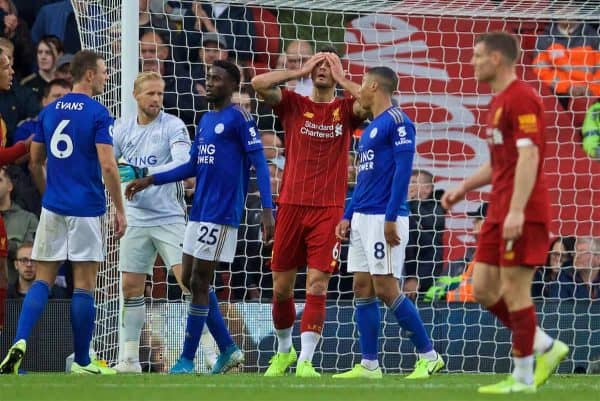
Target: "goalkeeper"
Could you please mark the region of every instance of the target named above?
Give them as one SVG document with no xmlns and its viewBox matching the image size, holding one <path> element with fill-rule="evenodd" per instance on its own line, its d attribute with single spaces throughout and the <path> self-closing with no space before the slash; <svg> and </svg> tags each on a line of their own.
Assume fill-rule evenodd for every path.
<svg viewBox="0 0 600 401">
<path fill-rule="evenodd" d="M 586 154 L 592 158 L 599 159 L 600 161 L 600 99 L 598 99 L 588 110 L 586 114 L 582 129 L 583 143 L 583 147 Z"/>
</svg>

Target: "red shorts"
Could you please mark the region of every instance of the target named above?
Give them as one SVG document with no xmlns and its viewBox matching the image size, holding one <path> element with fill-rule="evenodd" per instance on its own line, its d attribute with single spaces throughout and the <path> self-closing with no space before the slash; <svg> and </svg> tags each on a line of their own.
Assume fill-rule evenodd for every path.
<svg viewBox="0 0 600 401">
<path fill-rule="evenodd" d="M 0 257 L 7 257 L 8 255 L 8 240 L 6 231 L 3 218 L 0 215 Z"/>
<path fill-rule="evenodd" d="M 339 207 L 313 207 L 283 204 L 277 209 L 271 270 L 283 272 L 306 266 L 330 273 L 337 270 L 340 245 L 335 235 L 335 228 L 343 216 L 343 209 Z"/>
<path fill-rule="evenodd" d="M 502 224 L 485 221 L 478 237 L 477 247 L 474 259 L 475 261 L 495 266 L 509 267 L 522 266 L 533 267 L 542 266 L 545 264 L 550 243 L 548 226 L 544 223 L 530 222 L 525 222 L 523 228 L 522 234 L 518 239 L 513 241 L 512 249 L 506 249 L 507 242 L 502 237 Z"/>
</svg>

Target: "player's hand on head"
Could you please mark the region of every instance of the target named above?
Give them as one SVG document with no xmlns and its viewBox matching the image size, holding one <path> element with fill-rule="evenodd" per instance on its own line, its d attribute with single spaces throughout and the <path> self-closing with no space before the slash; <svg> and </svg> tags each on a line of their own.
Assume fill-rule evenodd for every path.
<svg viewBox="0 0 600 401">
<path fill-rule="evenodd" d="M 274 221 L 273 212 L 270 208 L 268 209 L 263 209 L 262 216 L 262 228 L 263 242 L 267 244 L 271 243 L 273 241 L 274 231 Z"/>
<path fill-rule="evenodd" d="M 342 65 L 340 58 L 336 54 L 327 52 L 329 53 L 325 53 L 325 58 L 329 64 L 332 76 L 336 82 L 339 82 L 345 78 L 345 72 Z"/>
<path fill-rule="evenodd" d="M 508 241 L 517 239 L 521 236 L 524 223 L 525 219 L 524 211 L 516 211 L 510 210 L 507 215 L 504 221 L 503 228 L 503 239 Z"/>
<path fill-rule="evenodd" d="M 460 187 L 454 188 L 449 190 L 444 193 L 441 199 L 441 204 L 444 209 L 449 210 L 453 206 L 460 201 L 464 199 L 465 195 L 464 190 Z"/>
<path fill-rule="evenodd" d="M 114 234 L 116 238 L 116 239 L 120 239 L 125 233 L 127 228 L 127 221 L 124 212 L 115 211 L 114 222 Z"/>
<path fill-rule="evenodd" d="M 384 236 L 386 241 L 389 245 L 393 247 L 399 245 L 401 241 L 397 231 L 396 224 L 396 222 L 390 221 L 385 221 L 384 226 Z"/>
<path fill-rule="evenodd" d="M 302 76 L 309 76 L 314 68 L 319 64 L 325 60 L 326 60 L 325 55 L 324 53 L 316 53 L 305 63 L 303 65 L 300 71 L 302 74 Z"/>
<path fill-rule="evenodd" d="M 136 193 L 141 191 L 151 185 L 153 180 L 152 176 L 148 176 L 143 178 L 133 180 L 127 185 L 125 191 L 125 195 L 128 200 L 132 200 L 133 197 Z"/>
<path fill-rule="evenodd" d="M 346 219 L 342 219 L 337 225 L 335 229 L 335 233 L 336 237 L 340 240 L 347 240 L 350 227 L 350 221 Z"/>
</svg>

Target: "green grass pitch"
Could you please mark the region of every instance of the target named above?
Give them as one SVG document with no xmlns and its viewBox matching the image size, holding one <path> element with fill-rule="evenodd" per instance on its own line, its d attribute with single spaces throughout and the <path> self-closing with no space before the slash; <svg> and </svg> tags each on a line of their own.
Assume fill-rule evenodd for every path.
<svg viewBox="0 0 600 401">
<path fill-rule="evenodd" d="M 559 400 L 572 401 L 600 399 L 600 376 L 555 376 L 535 394 L 528 395 L 492 396 L 479 395 L 476 391 L 478 386 L 498 381 L 504 376 L 481 374 L 440 374 L 427 381 L 409 381 L 398 375 L 385 375 L 382 381 L 342 381 L 332 379 L 330 375 L 325 375 L 320 379 L 309 379 L 299 380 L 292 376 L 280 378 L 264 378 L 256 374 L 233 374 L 221 376 L 193 375 L 179 375 L 175 376 L 161 375 L 75 376 L 63 374 L 30 374 L 22 376 L 0 376 L 0 400 L 83 401 L 87 400 L 126 401 L 187 401 L 227 401 L 231 400 L 248 401 L 293 401 L 297 400 L 308 401 L 350 401 L 401 400 L 412 401 L 533 400 L 550 401 Z"/>
</svg>

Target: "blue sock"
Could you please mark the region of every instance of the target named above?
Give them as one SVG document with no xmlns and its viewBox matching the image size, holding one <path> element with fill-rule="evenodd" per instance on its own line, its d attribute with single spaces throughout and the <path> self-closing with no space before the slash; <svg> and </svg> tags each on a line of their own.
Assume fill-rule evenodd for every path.
<svg viewBox="0 0 600 401">
<path fill-rule="evenodd" d="M 228 348 L 234 344 L 227 327 L 220 312 L 218 300 L 215 293 L 214 288 L 211 288 L 209 292 L 209 298 L 210 308 L 206 322 L 208 327 L 218 346 L 220 353 L 224 353 Z"/>
<path fill-rule="evenodd" d="M 74 361 L 81 366 L 85 366 L 90 363 L 89 350 L 94 330 L 95 322 L 95 310 L 93 292 L 84 289 L 74 288 L 71 304 L 71 321 L 73 334 L 74 352 Z"/>
<path fill-rule="evenodd" d="M 23 302 L 22 309 L 19 317 L 17 329 L 14 341 L 15 342 L 22 339 L 27 340 L 34 326 L 35 326 L 42 314 L 48 301 L 50 289 L 47 283 L 37 279 L 32 285 L 27 293 Z"/>
<path fill-rule="evenodd" d="M 189 304 L 189 305 L 187 322 L 183 350 L 180 356 L 189 360 L 194 360 L 199 343 L 202 331 L 209 311 L 209 307 L 204 305 Z"/>
<path fill-rule="evenodd" d="M 370 298 L 357 298 L 355 301 L 355 317 L 359 332 L 359 341 L 363 360 L 378 360 L 378 342 L 381 323 L 381 316 L 378 299 L 374 297 Z"/>
<path fill-rule="evenodd" d="M 431 341 L 420 316 L 413 302 L 405 297 L 403 293 L 398 297 L 389 308 L 394 314 L 399 325 L 405 330 L 412 333 L 411 340 L 419 353 L 425 353 L 433 350 Z"/>
</svg>

